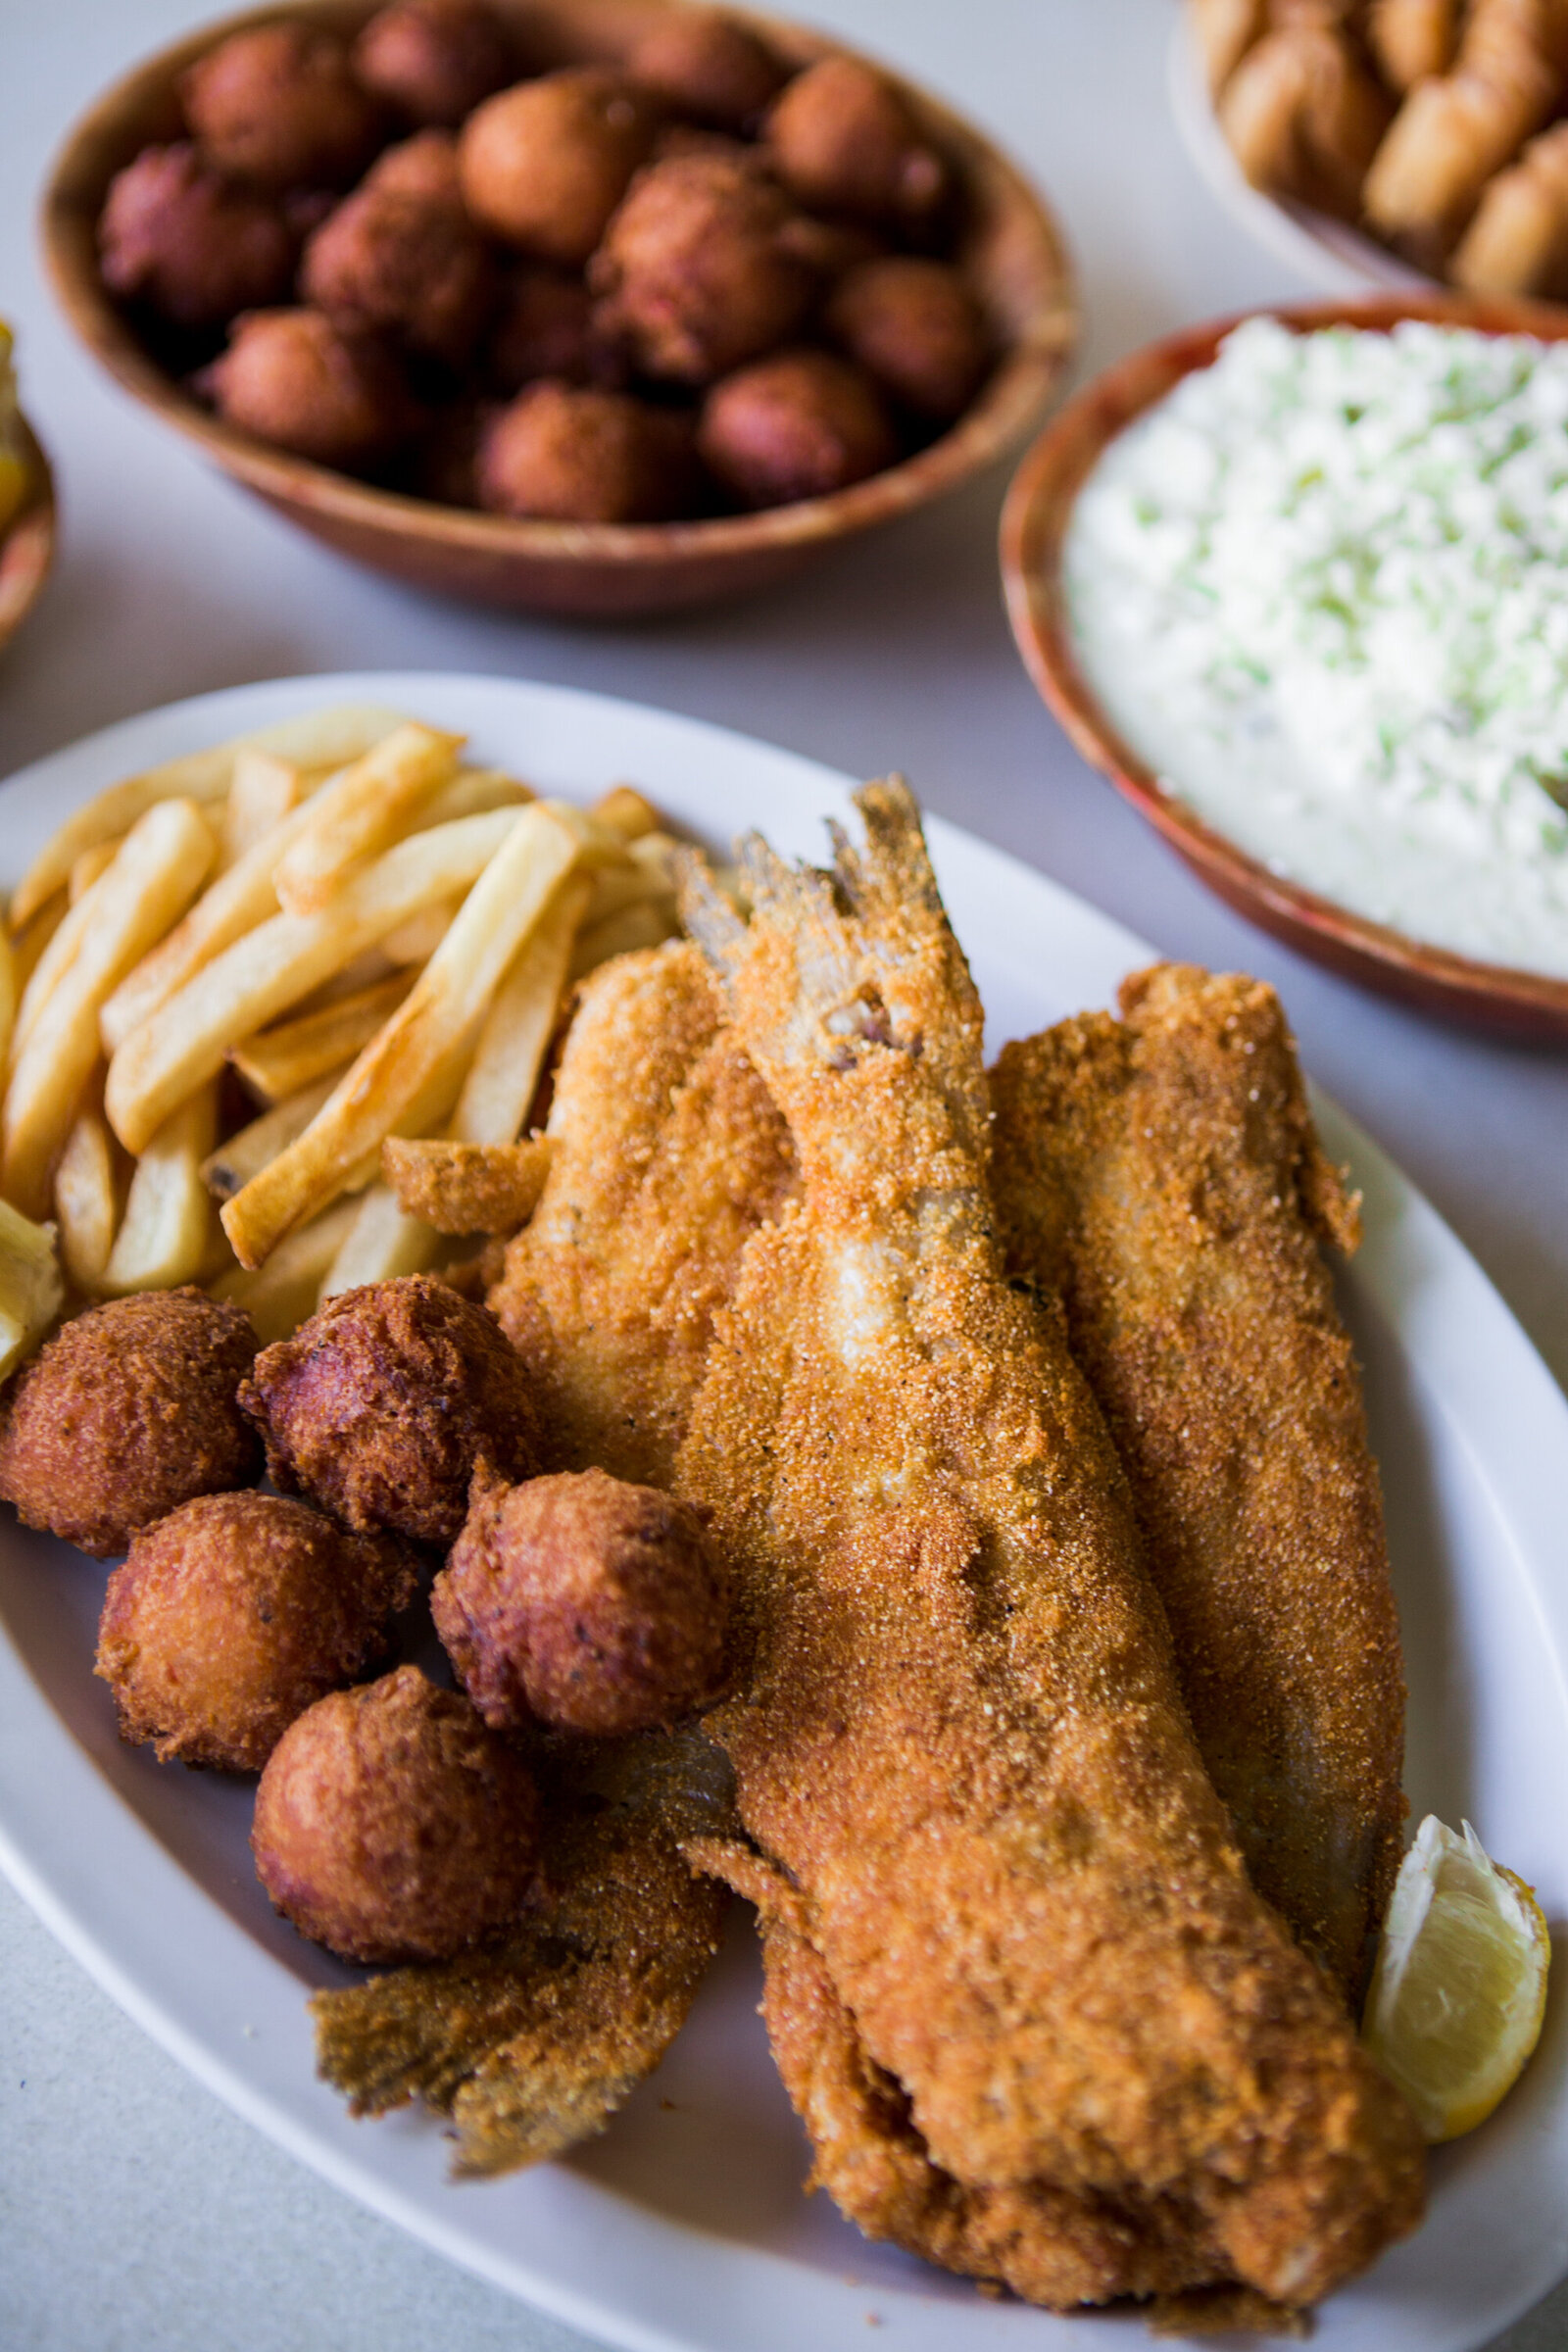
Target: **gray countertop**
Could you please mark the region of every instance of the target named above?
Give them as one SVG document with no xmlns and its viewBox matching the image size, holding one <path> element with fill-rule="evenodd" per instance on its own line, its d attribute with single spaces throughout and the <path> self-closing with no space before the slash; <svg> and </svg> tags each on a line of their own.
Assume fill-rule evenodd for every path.
<svg viewBox="0 0 1568 2352">
<path fill-rule="evenodd" d="M 24 402 L 58 468 L 64 542 L 50 594 L 0 668 L 0 774 L 111 721 L 175 698 L 266 676 L 366 667 L 466 669 L 554 680 L 661 705 L 780 742 L 857 774 L 905 767 L 929 806 L 1038 865 L 1178 957 L 1259 973 L 1281 988 L 1314 1075 L 1389 1149 L 1483 1263 L 1560 1381 L 1568 1376 L 1568 1223 L 1560 1213 L 1568 1152 L 1568 1065 L 1559 1054 L 1483 1040 L 1406 1013 L 1321 973 L 1219 906 L 1071 751 L 1024 679 L 1002 612 L 994 551 L 1001 474 L 766 596 L 693 616 L 618 630 L 571 628 L 430 603 L 322 553 L 216 475 L 118 393 L 68 335 L 41 279 L 33 216 L 48 158 L 70 122 L 120 72 L 210 12 L 186 0 L 8 0 L 0 10 L 0 309 L 17 324 Z M 455 2269 L 354 2205 L 255 2134 L 126 2021 L 0 1882 L 0 2344 L 8 2352 L 413 2351 L 433 2341 L 553 2352 L 586 2340 Z M 1164 88 L 1169 0 L 819 0 L 812 17 L 938 89 L 1001 139 L 1055 201 L 1080 270 L 1087 324 L 1080 376 L 1176 323 L 1309 290 L 1231 224 L 1180 150 Z M 1568 2289 L 1561 2288 L 1498 2342 L 1518 2352 L 1568 2345 Z"/>
</svg>

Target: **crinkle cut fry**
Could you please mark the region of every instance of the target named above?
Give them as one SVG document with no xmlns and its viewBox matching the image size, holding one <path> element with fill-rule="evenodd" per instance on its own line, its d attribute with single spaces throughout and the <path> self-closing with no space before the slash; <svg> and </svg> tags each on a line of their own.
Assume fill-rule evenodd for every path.
<svg viewBox="0 0 1568 2352">
<path fill-rule="evenodd" d="M 727 1788 L 721 1761 L 697 1733 L 595 1743 L 559 1757 L 546 1778 L 549 1836 L 536 1901 L 501 1941 L 446 1963 L 392 1969 L 355 1987 L 313 1995 L 319 2071 L 361 2113 L 378 2114 L 419 2098 L 455 2121 L 458 2173 L 488 2176 L 541 2161 L 603 2129 L 626 2095 L 654 2068 L 682 2024 L 716 1946 L 724 1897 L 716 1885 L 694 1876 L 679 1853 L 679 1838 L 726 1815 Z"/>
<path fill-rule="evenodd" d="M 678 1469 L 680 1490 L 709 1508 L 740 1585 L 756 1663 L 750 1687 L 709 1720 L 733 1760 L 743 1825 L 807 1905 L 809 1937 L 871 2060 L 901 2086 L 934 2163 L 973 2190 L 1047 2186 L 1090 2206 L 1135 2211 L 1143 2238 L 1182 2215 L 1186 2285 L 1237 2279 L 1283 2303 L 1313 2301 L 1415 2223 L 1424 2164 L 1414 2123 L 1358 2051 L 1327 1985 L 1250 1888 L 1182 1711 L 1161 1612 L 1140 1567 L 1126 1486 L 1059 1321 L 1008 1288 L 993 1235 L 978 1000 L 939 906 L 907 791 L 884 784 L 860 796 L 868 846 L 828 878 L 791 872 L 754 841 L 743 854 L 755 917 L 748 932 L 687 872 L 688 920 L 725 971 L 739 1039 L 789 1122 L 801 1170 L 801 1195 L 748 1245 L 736 1297 L 720 1317 Z M 1084 2298 L 1113 2283 L 1085 2265 Z"/>
<path fill-rule="evenodd" d="M 1004 1049 L 993 1072 L 994 1186 L 1009 1272 L 1063 1299 L 1071 1347 L 1106 1418 L 1133 1490 L 1147 1562 L 1171 1625 L 1177 1666 L 1204 1763 L 1230 1813 L 1251 1879 L 1357 2011 L 1400 1849 L 1404 1685 L 1376 1468 L 1368 1444 L 1359 1376 L 1318 1243 L 1354 1248 L 1356 1211 L 1318 1145 L 1288 1028 L 1274 992 L 1257 981 L 1165 964 L 1124 983 L 1121 1017 L 1089 1013 Z"/>
</svg>

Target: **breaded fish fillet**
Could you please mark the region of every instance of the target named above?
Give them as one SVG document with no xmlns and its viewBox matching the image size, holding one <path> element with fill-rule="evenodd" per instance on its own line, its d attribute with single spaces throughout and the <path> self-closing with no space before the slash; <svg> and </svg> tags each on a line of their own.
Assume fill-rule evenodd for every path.
<svg viewBox="0 0 1568 2352">
<path fill-rule="evenodd" d="M 1369 1449 L 1358 1374 L 1318 1244 L 1354 1247 L 1355 1210 L 1317 1143 L 1289 1032 L 1274 992 L 1251 980 L 1161 965 L 1123 984 L 1120 1019 L 1090 1013 L 1004 1050 L 993 1071 L 993 1183 L 1009 1271 L 1063 1298 L 1071 1347 L 1105 1415 L 1131 1484 L 1150 1571 L 1167 1611 L 1184 1692 L 1207 1770 L 1228 1809 L 1251 1878 L 1356 2010 L 1399 1855 L 1404 1689 L 1376 1469 Z"/>
<path fill-rule="evenodd" d="M 908 793 L 884 785 L 859 796 L 869 841 L 862 858 L 841 845 L 834 878 L 788 871 L 756 840 L 745 847 L 751 929 L 693 880 L 687 919 L 724 971 L 738 1039 L 790 1125 L 801 1192 L 748 1246 L 733 1302 L 720 1315 L 678 1467 L 677 1490 L 707 1507 L 740 1585 L 753 1661 L 746 1690 L 708 1720 L 735 1764 L 739 1812 L 868 2059 L 900 2093 L 932 2164 L 970 2192 L 1015 2194 L 1044 2249 L 1002 2275 L 1056 2305 L 1237 2279 L 1285 2304 L 1315 2300 L 1416 2222 L 1423 2202 L 1423 2148 L 1413 2119 L 1357 2048 L 1335 1997 L 1252 1888 L 1192 1740 L 1159 1606 L 1143 1573 L 1125 1480 L 1058 1317 L 1009 1289 L 992 1227 L 980 1004 L 943 913 Z"/>
<path fill-rule="evenodd" d="M 723 1024 L 721 1002 L 698 951 L 677 947 L 632 955 L 604 967 L 587 982 L 558 1071 L 550 1119 L 551 1168 L 533 1222 L 513 1242 L 491 1302 L 533 1372 L 548 1460 L 667 1487 L 718 1305 L 735 1282 L 743 1247 L 793 1179 L 788 1132 Z M 546 1768 L 550 1840 L 534 1906 L 498 1945 L 433 1968 L 402 1968 L 315 1999 L 320 2070 L 365 2112 L 423 2098 L 457 2123 L 461 2171 L 493 2173 L 539 2160 L 597 2131 L 662 2055 L 685 2018 L 716 1944 L 724 1894 L 681 1859 L 682 1839 L 729 1824 L 729 1774 L 722 1758 L 697 1732 L 561 1745 Z"/>
<path fill-rule="evenodd" d="M 489 1297 L 507 1333 L 534 1373 L 546 1426 L 545 1453 L 560 1468 L 601 1467 L 628 1481 L 667 1487 L 709 1344 L 714 1310 L 730 1293 L 745 1244 L 793 1184 L 793 1157 L 785 1125 L 724 1024 L 723 1004 L 700 951 L 686 944 L 624 956 L 598 970 L 585 985 L 558 1072 L 547 1131 L 552 1147 L 549 1174 L 533 1218 L 509 1248 L 503 1279 Z"/>
</svg>

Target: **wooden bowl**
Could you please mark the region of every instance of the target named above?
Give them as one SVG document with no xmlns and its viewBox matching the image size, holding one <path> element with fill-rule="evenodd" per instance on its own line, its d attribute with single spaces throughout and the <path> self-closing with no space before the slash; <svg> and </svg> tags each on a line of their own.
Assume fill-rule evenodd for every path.
<svg viewBox="0 0 1568 2352">
<path fill-rule="evenodd" d="M 28 464 L 31 485 L 24 503 L 0 541 L 0 650 L 10 641 L 41 594 L 52 564 L 56 538 L 56 504 L 52 473 L 45 454 L 24 419 L 19 419 L 21 443 Z"/>
<path fill-rule="evenodd" d="M 198 446 L 212 462 L 309 532 L 352 558 L 429 589 L 490 604 L 603 618 L 661 612 L 763 587 L 841 540 L 906 514 L 952 490 L 1023 440 L 1037 421 L 1075 342 L 1077 319 L 1071 272 L 1054 220 L 1033 189 L 998 150 L 937 101 L 900 81 L 919 122 L 956 161 L 966 191 L 968 223 L 959 255 L 999 329 L 1003 355 L 967 411 L 937 440 L 904 462 L 838 494 L 746 515 L 662 524 L 607 525 L 501 518 L 379 489 L 267 445 L 218 420 L 161 367 L 102 286 L 96 259 L 96 223 L 110 179 L 148 142 L 181 135 L 174 84 L 183 68 L 238 27 L 294 17 L 351 34 L 374 13 L 376 0 L 297 0 L 218 23 L 160 53 L 113 88 L 71 131 L 52 171 L 41 213 L 46 257 L 60 300 L 75 332 L 124 388 Z M 544 50 L 552 63 L 615 62 L 652 19 L 684 0 L 497 0 L 502 12 L 527 19 L 529 50 Z M 806 65 L 839 46 L 791 24 L 750 18 L 785 57 Z"/>
<path fill-rule="evenodd" d="M 1181 330 L 1116 363 L 1074 398 L 1030 448 L 1010 487 L 1001 522 L 1002 563 L 1009 620 L 1026 666 L 1041 695 L 1085 759 L 1104 773 L 1209 887 L 1239 912 L 1327 967 L 1421 1008 L 1496 1030 L 1539 1039 L 1568 1039 L 1568 981 L 1468 958 L 1372 921 L 1269 870 L 1197 814 L 1120 736 L 1099 704 L 1077 662 L 1064 590 L 1061 560 L 1067 523 L 1078 490 L 1111 439 L 1193 370 L 1207 367 L 1241 316 Z M 1404 318 L 1558 340 L 1568 338 L 1568 313 L 1557 307 L 1434 291 L 1281 308 L 1266 314 L 1298 333 L 1343 323 L 1386 332 Z"/>
</svg>

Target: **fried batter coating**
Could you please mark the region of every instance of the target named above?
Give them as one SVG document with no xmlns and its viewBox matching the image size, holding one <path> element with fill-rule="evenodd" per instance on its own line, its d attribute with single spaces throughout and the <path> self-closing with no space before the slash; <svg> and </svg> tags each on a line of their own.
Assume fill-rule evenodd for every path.
<svg viewBox="0 0 1568 2352">
<path fill-rule="evenodd" d="M 1179 1692 L 1164 1616 L 1142 1569 L 1129 1491 L 1059 1317 L 1006 1281 L 987 1180 L 990 1128 L 979 1000 L 944 915 L 907 789 L 891 782 L 860 793 L 866 848 L 840 839 L 833 876 L 787 868 L 755 839 L 742 846 L 750 927 L 714 892 L 689 887 L 683 911 L 726 977 L 739 1040 L 790 1125 L 802 1169 L 798 1201 L 749 1244 L 692 1411 L 674 1491 L 712 1509 L 753 1662 L 747 1686 L 707 1719 L 736 1767 L 738 1810 L 872 2062 L 899 2086 L 933 2163 L 972 2191 L 1029 2191 L 1053 2304 L 1239 2281 L 1283 2304 L 1313 2302 L 1416 2225 L 1423 2203 L 1423 2144 L 1410 2113 L 1360 2049 L 1335 1993 L 1253 1889 L 1200 1757 Z"/>
<path fill-rule="evenodd" d="M 670 155 L 638 174 L 609 226 L 590 272 L 592 288 L 605 297 L 610 319 L 625 334 L 640 367 L 651 375 L 695 384 L 706 383 L 783 342 L 803 322 L 817 288 L 815 272 L 785 236 L 795 210 L 781 189 L 745 159 L 710 151 Z"/>
<path fill-rule="evenodd" d="M 235 1398 L 258 1348 L 256 1332 L 244 1311 L 186 1288 L 139 1294 L 93 1307 L 66 1324 L 14 1382 L 0 1433 L 0 1496 L 14 1503 L 24 1524 L 47 1530 L 100 1558 L 123 1551 L 135 1533 L 196 1496 L 242 1487 L 261 1469 L 259 1444 Z"/>
<path fill-rule="evenodd" d="M 881 470 L 898 457 L 897 439 L 880 394 L 865 371 L 826 352 L 803 347 L 772 354 L 720 380 L 707 396 L 698 425 L 698 451 L 711 471 L 743 506 L 764 508 L 831 494 Z"/>
<path fill-rule="evenodd" d="M 386 1537 L 352 1535 L 296 1500 L 252 1491 L 199 1496 L 136 1535 L 126 1561 L 109 1578 L 95 1670 L 113 1689 L 123 1740 L 153 1742 L 159 1759 L 245 1772 L 260 1771 L 287 1726 L 324 1693 L 353 1682 L 386 1653 L 389 1621 L 413 1601 L 418 1583 L 411 1556 Z"/>
<path fill-rule="evenodd" d="M 286 1729 L 262 1772 L 251 1842 L 259 1877 L 274 1906 L 303 1934 L 348 1959 L 367 1963 L 445 1959 L 508 1926 L 523 1904 L 539 1846 L 539 1799 L 533 1777 L 519 1751 L 487 1730 L 466 1698 L 434 1686 L 416 1667 L 404 1665 L 377 1682 L 321 1697 Z"/>
<path fill-rule="evenodd" d="M 605 378 L 592 318 L 593 299 L 581 278 L 540 267 L 524 267 L 505 279 L 485 352 L 485 368 L 492 385 L 508 397 L 540 378 L 553 378 L 573 384 Z"/>
<path fill-rule="evenodd" d="M 1205 1765 L 1231 1818 L 1250 1876 L 1357 2014 L 1373 1944 L 1399 1857 L 1404 1688 L 1375 1463 L 1368 1447 L 1359 1377 L 1318 1245 L 1354 1246 L 1355 1209 L 1320 1150 L 1280 1003 L 1263 983 L 1167 964 L 1124 982 L 1121 1018 L 1090 1013 L 1004 1049 L 993 1074 L 996 1200 L 1010 1272 L 1062 1298 L 1072 1348 L 1105 1415 L 1132 1487 L 1149 1568 L 1170 1621 L 1181 1684 Z"/>
<path fill-rule="evenodd" d="M 671 1726 L 717 1696 L 726 1664 L 727 1592 L 697 1515 L 658 1489 L 627 1484 L 597 1469 L 539 1478 L 516 1487 L 489 1476 L 481 1465 L 466 1524 L 431 1592 L 436 1628 L 461 1683 L 493 1729 L 514 1729 L 537 1723 L 571 1733 L 610 1736 Z"/>
<path fill-rule="evenodd" d="M 481 1453 L 506 1477 L 528 1477 L 536 1467 L 532 1383 L 490 1310 L 463 1298 L 435 1276 L 412 1274 L 350 1290 L 332 1297 L 294 1336 L 262 1351 L 239 1399 L 266 1439 L 269 1474 L 284 1492 L 302 1492 L 358 1532 L 382 1528 L 421 1543 L 448 1545 L 464 1525 L 471 1474 Z"/>
<path fill-rule="evenodd" d="M 689 420 L 624 394 L 546 379 L 528 386 L 490 421 L 480 437 L 476 475 L 479 504 L 494 513 L 570 521 L 615 523 L 659 521 L 688 510 L 696 477 Z"/>
<path fill-rule="evenodd" d="M 603 68 L 565 69 L 501 91 L 472 113 L 460 134 L 459 157 L 465 200 L 474 219 L 498 237 L 539 260 L 568 269 L 586 264 L 637 167 L 646 159 L 657 128 L 657 111 L 649 94 Z"/>
<path fill-rule="evenodd" d="M 386 456 L 408 438 L 417 417 L 405 381 L 379 341 L 343 330 L 318 310 L 300 308 L 253 312 L 237 320 L 226 349 L 200 376 L 199 387 L 229 423 L 325 466 L 354 471 Z"/>
<path fill-rule="evenodd" d="M 950 421 L 968 404 L 987 363 L 988 337 L 978 304 L 960 271 L 941 262 L 911 256 L 887 256 L 847 270 L 835 288 L 823 316 L 828 334 L 899 403 L 933 421 Z"/>
<path fill-rule="evenodd" d="M 138 301 L 177 327 L 197 328 L 220 324 L 238 312 L 284 299 L 292 283 L 298 240 L 280 212 L 257 192 L 226 180 L 203 163 L 192 143 L 164 146 L 148 146 L 112 180 L 98 226 L 100 267 L 106 287 L 122 299 Z"/>
<path fill-rule="evenodd" d="M 533 1214 L 548 1171 L 551 1148 L 543 1138 L 533 1137 L 509 1145 L 479 1145 L 451 1141 L 387 1139 L 382 1148 L 382 1174 L 396 1193 L 403 1208 L 443 1234 L 458 1237 L 478 1234 L 509 1237 Z"/>
<path fill-rule="evenodd" d="M 299 286 L 305 297 L 348 333 L 375 330 L 386 333 L 413 353 L 460 369 L 471 354 L 493 306 L 498 286 L 489 248 L 459 207 L 445 197 L 423 198 L 383 182 L 353 191 L 308 239 Z"/>
<path fill-rule="evenodd" d="M 392 0 L 364 26 L 353 47 L 352 63 L 359 81 L 397 112 L 418 125 L 456 127 L 481 102 L 513 79 L 517 63 L 507 25 L 483 0 Z"/>
<path fill-rule="evenodd" d="M 346 45 L 331 32 L 297 23 L 275 23 L 234 32 L 184 72 L 178 85 L 186 121 L 207 159 L 221 172 L 270 190 L 346 186 L 360 176 L 384 133 L 379 103 L 354 77 Z"/>
<path fill-rule="evenodd" d="M 765 139 L 779 173 L 801 203 L 811 208 L 917 230 L 930 221 L 947 199 L 952 176 L 945 159 L 921 134 L 905 99 L 889 79 L 863 61 L 840 55 L 827 57 L 796 76 L 786 86 L 766 119 Z"/>
<path fill-rule="evenodd" d="M 716 1946 L 725 1898 L 714 1883 L 692 1875 L 677 1842 L 728 1819 L 728 1776 L 721 1757 L 695 1733 L 572 1747 L 567 1757 L 544 1758 L 544 1843 L 537 1880 L 523 1914 L 493 1946 L 440 1967 L 399 1969 L 354 1988 L 319 1992 L 313 1997 L 319 2070 L 363 2113 L 379 2114 L 417 2097 L 453 2119 L 459 2136 L 455 2168 L 462 2175 L 494 2175 L 547 2159 L 604 2128 L 624 2097 L 657 2064 L 684 2021 Z"/>
<path fill-rule="evenodd" d="M 750 26 L 718 8 L 676 8 L 657 16 L 630 52 L 628 70 L 636 79 L 650 87 L 677 113 L 721 129 L 744 131 L 753 126 L 785 80 L 787 69 L 765 41 Z"/>
<path fill-rule="evenodd" d="M 553 1153 L 544 1193 L 529 1224 L 511 1245 L 491 1303 L 533 1377 L 549 1461 L 666 1488 L 711 1339 L 714 1315 L 732 1291 L 745 1244 L 783 1204 L 794 1185 L 793 1155 L 784 1124 L 724 1023 L 720 1002 L 700 951 L 684 944 L 622 956 L 585 981 L 556 1079 L 547 1131 Z"/>
</svg>

